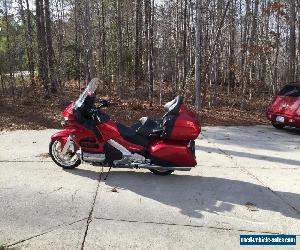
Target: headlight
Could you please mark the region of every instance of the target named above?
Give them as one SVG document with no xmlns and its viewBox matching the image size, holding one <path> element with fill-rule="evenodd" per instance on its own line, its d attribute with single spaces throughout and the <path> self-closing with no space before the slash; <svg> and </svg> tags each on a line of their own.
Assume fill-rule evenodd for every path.
<svg viewBox="0 0 300 250">
<path fill-rule="evenodd" d="M 68 123 L 68 117 L 63 117 L 63 120 L 61 120 L 61 124 L 62 126 L 66 126 Z"/>
</svg>

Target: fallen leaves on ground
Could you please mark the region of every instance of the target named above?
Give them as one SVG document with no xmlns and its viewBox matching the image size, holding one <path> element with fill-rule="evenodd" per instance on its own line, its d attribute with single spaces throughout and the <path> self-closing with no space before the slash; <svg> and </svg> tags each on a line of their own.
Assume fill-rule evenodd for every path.
<svg viewBox="0 0 300 250">
<path fill-rule="evenodd" d="M 246 202 L 245 205 L 249 211 L 259 211 L 256 205 L 256 204 L 250 202 Z"/>
<path fill-rule="evenodd" d="M 50 157 L 49 153 L 42 153 L 38 155 L 37 156 L 37 157 L 41 158 L 45 158 L 43 159 L 48 158 Z"/>
<path fill-rule="evenodd" d="M 111 189 L 111 193 L 112 192 L 118 193 L 119 191 L 118 192 L 117 187 L 116 189 L 115 187 Z"/>
<path fill-rule="evenodd" d="M 50 99 L 44 99 L 42 90 L 34 89 L 36 90 L 28 89 L 24 90 L 20 96 L 11 97 L 6 94 L 0 96 L 0 130 L 16 130 L 20 129 L 25 130 L 31 129 L 36 130 L 50 128 L 60 128 L 61 113 L 69 103 L 77 99 L 80 93 L 74 83 L 66 85 L 65 91 L 58 94 L 52 95 Z M 267 124 L 264 112 L 266 101 L 254 102 L 248 109 L 243 111 L 239 109 L 231 103 L 231 99 L 225 95 L 221 95 L 216 98 L 217 101 L 214 107 L 208 108 L 204 108 L 201 112 L 197 112 L 200 122 L 202 126 L 229 126 Z M 102 110 L 110 115 L 112 119 L 129 126 L 138 121 L 141 117 L 146 116 L 153 118 L 161 118 L 164 113 L 163 105 L 159 105 L 160 101 L 157 97 L 153 105 L 142 99 L 147 99 L 147 97 L 137 95 L 122 100 L 114 95 L 108 96 L 102 96 L 98 95 L 96 100 L 108 99 L 112 102 L 112 106 Z M 166 94 L 161 101 L 163 104 L 171 100 L 175 95 L 171 92 Z M 186 97 L 185 104 L 191 109 L 193 109 L 192 100 Z"/>
</svg>

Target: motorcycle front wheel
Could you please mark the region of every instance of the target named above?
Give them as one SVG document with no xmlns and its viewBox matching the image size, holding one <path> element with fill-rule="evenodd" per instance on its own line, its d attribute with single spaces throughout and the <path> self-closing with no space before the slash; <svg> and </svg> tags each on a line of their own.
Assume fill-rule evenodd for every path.
<svg viewBox="0 0 300 250">
<path fill-rule="evenodd" d="M 75 152 L 69 151 L 65 154 L 62 154 L 61 142 L 58 140 L 51 140 L 50 144 L 49 145 L 49 153 L 52 159 L 56 164 L 64 169 L 71 169 L 75 168 L 80 165 L 81 161 L 78 157 Z"/>
</svg>

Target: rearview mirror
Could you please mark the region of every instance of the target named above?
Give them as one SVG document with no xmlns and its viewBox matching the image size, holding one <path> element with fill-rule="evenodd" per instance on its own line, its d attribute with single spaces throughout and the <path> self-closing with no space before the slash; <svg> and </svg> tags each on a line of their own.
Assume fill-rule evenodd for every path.
<svg viewBox="0 0 300 250">
<path fill-rule="evenodd" d="M 103 100 L 99 103 L 101 103 L 102 107 L 108 107 L 110 104 L 111 103 L 107 100 Z"/>
</svg>

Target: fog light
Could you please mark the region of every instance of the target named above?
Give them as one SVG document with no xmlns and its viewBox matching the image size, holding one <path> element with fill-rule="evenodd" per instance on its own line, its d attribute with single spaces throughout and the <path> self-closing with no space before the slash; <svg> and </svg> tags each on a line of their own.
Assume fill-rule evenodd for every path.
<svg viewBox="0 0 300 250">
<path fill-rule="evenodd" d="M 295 121 L 293 119 L 289 119 L 289 122 L 292 123 Z"/>
</svg>

